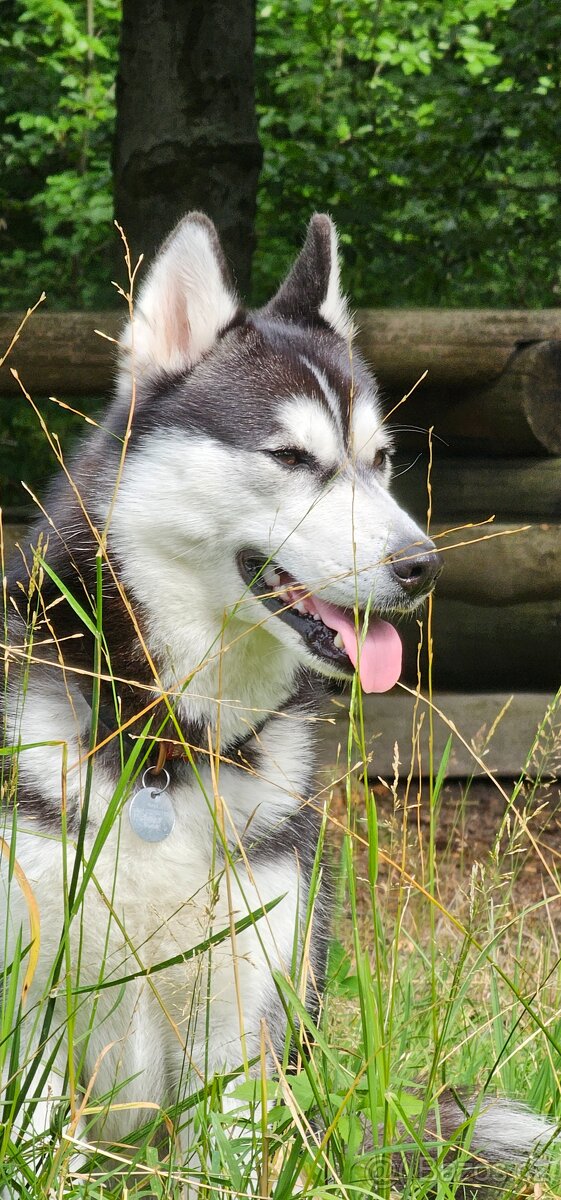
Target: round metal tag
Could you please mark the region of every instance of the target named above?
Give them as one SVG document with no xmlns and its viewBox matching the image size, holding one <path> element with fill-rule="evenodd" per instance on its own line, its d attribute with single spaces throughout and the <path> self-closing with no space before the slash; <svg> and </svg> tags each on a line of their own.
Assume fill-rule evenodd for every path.
<svg viewBox="0 0 561 1200">
<path fill-rule="evenodd" d="M 173 831 L 175 824 L 175 814 L 172 802 L 166 792 L 169 782 L 169 775 L 165 771 L 166 781 L 163 788 L 146 786 L 146 777 L 154 768 L 149 768 L 144 773 L 142 781 L 142 787 L 135 793 L 130 802 L 129 809 L 129 822 L 136 835 L 146 842 L 156 843 L 166 839 Z"/>
</svg>

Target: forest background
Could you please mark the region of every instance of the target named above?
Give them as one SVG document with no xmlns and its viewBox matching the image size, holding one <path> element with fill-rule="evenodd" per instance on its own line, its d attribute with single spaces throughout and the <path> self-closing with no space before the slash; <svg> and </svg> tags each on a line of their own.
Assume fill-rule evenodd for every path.
<svg viewBox="0 0 561 1200">
<path fill-rule="evenodd" d="M 256 71 L 259 132 L 264 152 L 257 211 L 257 243 L 251 300 L 260 301 L 271 291 L 302 238 L 311 210 L 328 209 L 342 230 L 346 288 L 360 305 L 551 306 L 561 302 L 561 160 L 559 155 L 561 8 L 555 0 L 273 0 L 257 4 Z M 111 307 L 116 303 L 107 268 L 114 237 L 111 169 L 120 14 L 120 0 L 0 0 L 0 141 L 3 166 L 0 181 L 0 307 L 14 309 L 32 303 L 44 288 L 52 308 Z"/>
</svg>

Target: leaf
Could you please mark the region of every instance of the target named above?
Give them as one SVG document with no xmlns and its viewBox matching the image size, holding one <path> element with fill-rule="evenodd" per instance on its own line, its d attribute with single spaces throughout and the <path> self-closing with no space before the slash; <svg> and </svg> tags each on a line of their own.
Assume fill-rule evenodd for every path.
<svg viewBox="0 0 561 1200">
<path fill-rule="evenodd" d="M 40 565 L 45 572 L 57 586 L 60 592 L 65 598 L 72 609 L 93 636 L 97 639 L 99 635 L 99 631 L 93 621 L 84 609 L 72 594 L 67 586 L 48 563 L 41 554 L 37 553 L 36 556 Z"/>
</svg>

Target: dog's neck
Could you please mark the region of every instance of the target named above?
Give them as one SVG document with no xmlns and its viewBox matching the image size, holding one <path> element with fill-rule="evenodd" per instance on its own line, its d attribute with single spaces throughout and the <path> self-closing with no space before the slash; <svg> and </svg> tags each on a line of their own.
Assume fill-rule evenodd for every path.
<svg viewBox="0 0 561 1200">
<path fill-rule="evenodd" d="M 301 666 L 296 656 L 263 628 L 251 628 L 232 618 L 215 624 L 195 625 L 185 617 L 181 624 L 176 619 L 171 630 L 166 620 L 147 632 L 147 645 L 158 672 L 157 686 L 174 709 L 183 728 L 203 729 L 221 751 L 242 741 L 274 714 L 281 711 L 294 692 Z"/>
<path fill-rule="evenodd" d="M 244 586 L 232 576 L 224 585 L 224 570 L 217 555 L 194 546 L 193 554 L 175 562 L 165 547 L 153 542 L 148 552 L 133 530 L 126 538 L 126 551 L 123 538 L 114 539 L 120 577 L 135 617 L 128 617 L 128 629 L 120 643 L 129 641 L 129 665 L 122 664 L 121 673 L 134 680 L 140 672 L 150 688 L 175 710 L 181 728 L 209 731 L 219 750 L 244 740 L 271 715 L 281 710 L 295 691 L 303 663 L 296 651 L 280 642 L 270 630 L 275 620 L 261 604 L 253 619 L 247 619 L 247 606 L 242 605 L 244 620 L 235 607 Z M 115 622 L 105 603 L 106 628 L 110 637 Z M 115 612 L 123 602 L 114 595 Z"/>
</svg>

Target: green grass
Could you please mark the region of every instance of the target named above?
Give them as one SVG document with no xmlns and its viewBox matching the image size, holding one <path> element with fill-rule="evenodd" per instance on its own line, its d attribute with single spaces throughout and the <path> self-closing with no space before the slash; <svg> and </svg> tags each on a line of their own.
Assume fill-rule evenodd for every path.
<svg viewBox="0 0 561 1200">
<path fill-rule="evenodd" d="M 451 848 L 438 855 L 436 834 L 447 755 L 435 766 L 424 796 L 429 819 L 419 854 L 416 769 L 404 784 L 387 781 L 393 800 L 392 820 L 379 827 L 376 792 L 368 782 L 368 748 L 359 689 L 354 686 L 349 724 L 348 763 L 363 759 L 362 781 L 349 769 L 345 795 L 321 793 L 328 856 L 336 873 L 336 936 L 331 947 L 327 987 L 319 1024 L 310 1019 L 301 1001 L 302 977 L 275 979 L 289 1025 L 285 1051 L 272 1081 L 257 1067 L 257 1078 L 249 1078 L 246 1063 L 228 1080 L 209 1075 L 189 1099 L 167 1110 L 139 1110 L 140 1129 L 128 1143 L 96 1149 L 94 1117 L 120 1103 L 119 1093 L 96 1094 L 79 1075 L 85 1049 L 76 1019 L 80 1006 L 88 1006 L 90 1031 L 96 1024 L 100 993 L 111 983 L 114 1006 L 119 1006 L 121 985 L 99 965 L 99 987 L 82 987 L 71 927 L 79 928 L 86 889 L 98 887 L 95 865 L 104 840 L 119 815 L 131 778 L 151 743 L 139 741 L 125 768 L 100 832 L 88 854 L 78 838 L 82 871 L 74 869 L 75 848 L 63 827 L 68 873 L 63 931 L 44 994 L 26 993 L 33 966 L 34 901 L 31 888 L 26 892 L 30 926 L 21 930 L 2 980 L 0 1058 L 5 1080 L 0 1146 L 0 1178 L 13 1197 L 180 1197 L 186 1180 L 199 1179 L 201 1196 L 263 1195 L 282 1200 L 296 1194 L 312 1197 L 407 1196 L 453 1196 L 458 1188 L 459 1166 L 445 1161 L 447 1148 L 419 1132 L 444 1087 L 453 1086 L 516 1097 L 560 1119 L 561 987 L 558 940 L 560 895 L 555 858 L 545 879 L 543 899 L 520 906 L 516 882 L 540 807 L 538 786 L 556 750 L 554 706 L 546 717 L 531 753 L 542 764 L 534 781 L 524 773 L 505 801 L 505 816 L 486 861 L 464 872 L 460 895 L 448 886 Z M 39 1032 L 50 1051 L 40 1057 L 43 1071 L 66 1036 L 69 1048 L 49 1131 L 38 1137 L 26 1119 L 41 1088 L 30 1050 Z M 8 891 L 28 886 L 18 873 L 16 824 L 12 809 L 5 808 L 3 832 Z M 523 1179 L 509 1178 L 506 1191 L 516 1196 L 539 1176 L 546 1194 L 560 1192 L 559 1165 L 555 1161 L 547 1173 L 531 1164 Z M 192 1123 L 198 1158 L 188 1165 L 177 1154 L 174 1131 L 187 1121 Z M 193 959 L 266 914 L 258 911 L 202 940 Z M 129 976 L 143 975 L 142 948 L 129 943 Z M 239 1111 L 222 1107 L 226 1084 L 239 1100 Z M 297 1072 L 288 1069 L 289 1043 L 297 1046 Z M 157 994 L 160 963 L 152 967 L 148 982 Z M 76 1165 L 76 1144 L 89 1146 L 86 1160 Z M 309 918 L 321 871 L 318 858 L 313 883 Z M 365 1147 L 364 1126 L 373 1129 L 373 1146 Z M 262 1064 L 271 1049 L 263 1029 Z"/>
</svg>

